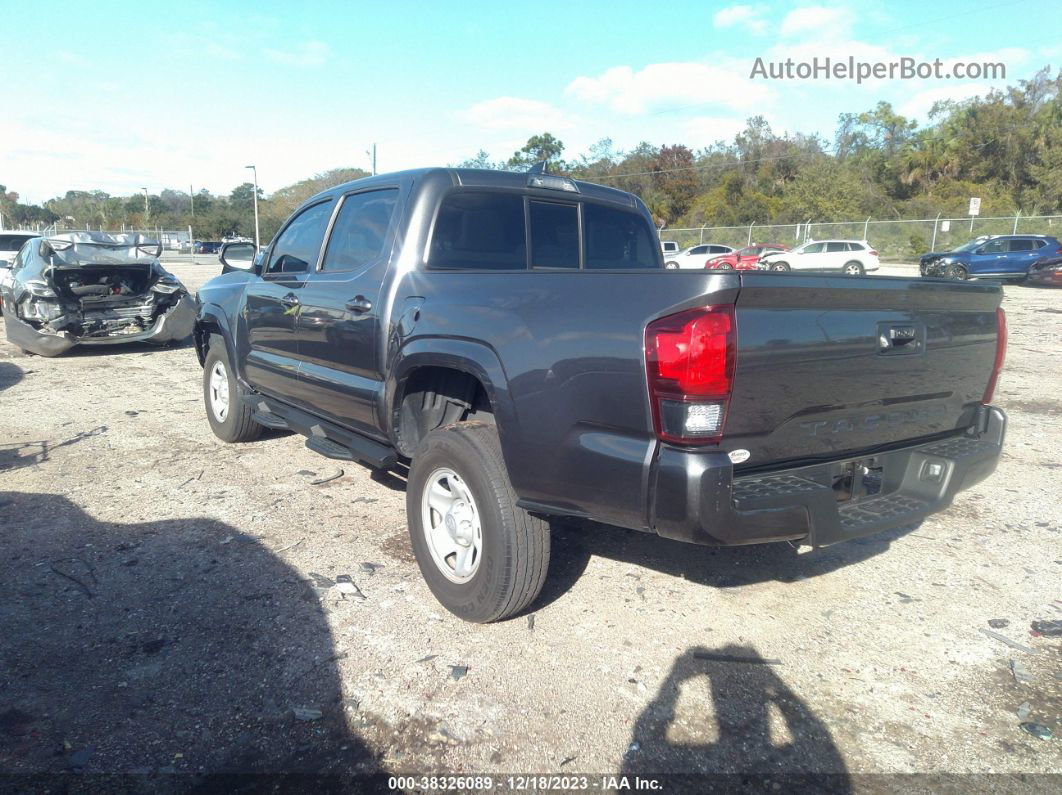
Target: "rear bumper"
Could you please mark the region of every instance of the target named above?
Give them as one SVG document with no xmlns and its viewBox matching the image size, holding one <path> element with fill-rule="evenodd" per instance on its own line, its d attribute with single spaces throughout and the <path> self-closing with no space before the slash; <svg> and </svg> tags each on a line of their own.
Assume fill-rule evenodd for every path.
<svg viewBox="0 0 1062 795">
<path fill-rule="evenodd" d="M 60 355 L 76 345 L 109 345 L 142 342 L 160 343 L 185 339 L 191 332 L 195 321 L 196 311 L 194 299 L 188 295 L 183 295 L 178 302 L 156 320 L 152 327 L 140 333 L 113 337 L 97 337 L 79 338 L 67 332 L 53 333 L 43 333 L 17 317 L 4 306 L 3 313 L 7 338 L 15 345 L 37 355 L 48 357 Z"/>
<path fill-rule="evenodd" d="M 1005 433 L 1006 415 L 995 407 L 985 407 L 979 414 L 976 433 L 918 445 L 872 456 L 876 468 L 880 466 L 879 493 L 839 502 L 831 484 L 838 467 L 853 460 L 868 461 L 868 456 L 765 474 L 734 477 L 732 464 L 725 452 L 697 452 L 662 445 L 655 466 L 650 520 L 656 533 L 667 538 L 706 545 L 738 545 L 787 540 L 815 546 L 824 546 L 921 520 L 949 506 L 955 495 L 988 477 L 996 468 Z"/>
</svg>

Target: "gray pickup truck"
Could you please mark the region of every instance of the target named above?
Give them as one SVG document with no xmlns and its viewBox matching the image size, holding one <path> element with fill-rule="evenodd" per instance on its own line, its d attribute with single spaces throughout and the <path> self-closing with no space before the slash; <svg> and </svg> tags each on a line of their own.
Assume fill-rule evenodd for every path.
<svg viewBox="0 0 1062 795">
<path fill-rule="evenodd" d="M 224 272 L 201 288 L 195 333 L 208 420 L 219 439 L 250 442 L 265 428 L 289 429 L 306 436 L 306 446 L 326 456 L 401 471 L 408 463 L 407 512 L 412 548 L 429 587 L 443 605 L 465 620 L 484 622 L 509 617 L 531 604 L 545 580 L 550 549 L 549 516 L 583 517 L 691 543 L 731 545 L 783 541 L 819 547 L 921 519 L 994 471 L 1003 441 L 1006 415 L 990 404 L 1006 346 L 999 286 L 906 278 L 809 276 L 786 273 L 665 270 L 650 214 L 633 194 L 553 175 L 439 168 L 370 177 L 324 191 L 294 212 L 261 256 L 252 244 L 229 244 L 221 254 Z"/>
</svg>

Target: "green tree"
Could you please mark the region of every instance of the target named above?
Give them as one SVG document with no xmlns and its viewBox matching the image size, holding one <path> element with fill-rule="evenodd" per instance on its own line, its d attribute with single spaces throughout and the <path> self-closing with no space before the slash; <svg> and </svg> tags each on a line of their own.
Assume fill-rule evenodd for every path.
<svg viewBox="0 0 1062 795">
<path fill-rule="evenodd" d="M 534 135 L 530 137 L 524 147 L 513 154 L 506 164 L 510 170 L 525 170 L 537 162 L 545 160 L 550 171 L 557 172 L 565 171 L 565 165 L 561 157 L 565 147 L 563 143 L 549 132 L 545 132 L 540 135 Z"/>
</svg>

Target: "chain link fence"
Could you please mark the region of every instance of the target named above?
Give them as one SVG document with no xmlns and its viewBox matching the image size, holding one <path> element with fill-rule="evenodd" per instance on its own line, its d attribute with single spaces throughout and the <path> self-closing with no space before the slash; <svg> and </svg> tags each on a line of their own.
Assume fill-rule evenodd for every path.
<svg viewBox="0 0 1062 795">
<path fill-rule="evenodd" d="M 1062 215 L 1018 216 L 1004 217 L 970 217 L 897 220 L 873 220 L 834 222 L 809 222 L 792 224 L 755 224 L 740 226 L 708 226 L 697 228 L 666 228 L 659 231 L 661 240 L 676 241 L 681 249 L 705 243 L 723 244 L 738 248 L 755 242 L 781 244 L 791 247 L 810 240 L 841 239 L 867 240 L 879 253 L 883 260 L 895 262 L 913 261 L 922 254 L 931 251 L 950 250 L 973 238 L 986 235 L 1035 234 L 1062 237 Z"/>
</svg>

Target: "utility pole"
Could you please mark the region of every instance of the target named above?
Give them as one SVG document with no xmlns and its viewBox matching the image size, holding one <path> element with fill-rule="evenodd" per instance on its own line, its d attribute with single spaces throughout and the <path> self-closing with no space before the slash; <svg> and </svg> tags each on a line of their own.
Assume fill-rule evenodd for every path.
<svg viewBox="0 0 1062 795">
<path fill-rule="evenodd" d="M 377 173 L 377 167 L 376 146 L 375 142 L 372 146 L 371 154 L 367 149 L 366 151 L 366 155 L 371 157 L 371 162 L 372 174 L 374 177 Z"/>
<path fill-rule="evenodd" d="M 144 227 L 146 230 L 149 217 L 149 202 L 148 187 L 141 187 L 144 193 L 145 199 L 145 212 Z"/>
<path fill-rule="evenodd" d="M 244 168 L 251 169 L 253 173 L 254 187 L 253 198 L 254 206 L 255 228 L 255 236 L 256 254 L 260 247 L 259 215 L 258 208 L 258 200 L 257 196 L 258 190 L 256 165 L 249 165 Z"/>
<path fill-rule="evenodd" d="M 194 198 L 193 187 L 190 183 L 190 190 L 189 192 L 190 198 L 191 216 L 194 221 Z"/>
</svg>

